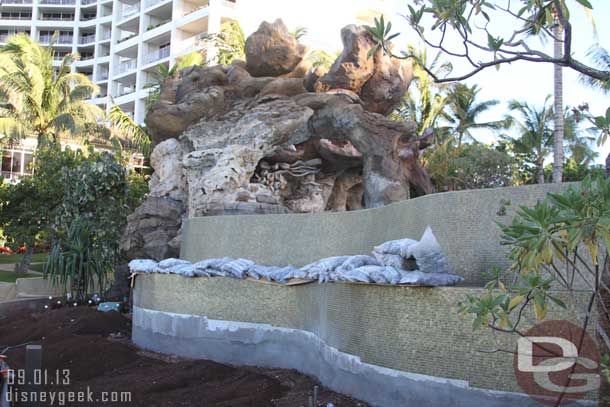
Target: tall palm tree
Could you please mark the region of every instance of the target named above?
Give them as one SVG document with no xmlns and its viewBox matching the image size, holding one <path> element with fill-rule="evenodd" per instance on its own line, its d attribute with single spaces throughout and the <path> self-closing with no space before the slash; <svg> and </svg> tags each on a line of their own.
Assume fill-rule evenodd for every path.
<svg viewBox="0 0 610 407">
<path fill-rule="evenodd" d="M 54 69 L 55 52 L 53 48 L 56 34 L 47 48 L 31 40 L 28 35 L 20 34 L 12 36 L 0 50 L 0 131 L 4 136 L 3 142 L 11 143 L 31 135 L 37 136 L 39 146 L 49 142 L 53 142 L 64 136 L 73 137 L 86 136 L 102 127 L 97 124 L 104 119 L 104 110 L 85 101 L 99 92 L 99 88 L 83 74 L 71 72 L 71 65 L 78 56 L 71 54 L 64 56 L 58 69 Z"/>
<path fill-rule="evenodd" d="M 563 172 L 564 152 L 563 148 L 564 138 L 563 91 L 563 67 L 558 64 L 553 64 L 554 74 L 553 78 L 554 98 L 553 106 L 554 110 L 554 154 L 552 179 L 554 183 L 561 183 L 563 178 Z M 563 35 L 563 28 L 556 17 L 553 29 L 553 33 L 555 37 L 554 44 L 554 58 L 559 59 L 563 58 L 563 42 L 559 40 Z"/>
<path fill-rule="evenodd" d="M 512 149 L 516 156 L 533 167 L 537 183 L 541 184 L 545 182 L 544 169 L 544 161 L 553 150 L 553 129 L 552 125 L 554 116 L 552 107 L 549 103 L 550 96 L 546 97 L 543 107 L 539 108 L 532 106 L 526 102 L 522 102 L 515 100 L 509 101 L 509 109 L 518 115 L 518 117 L 507 117 L 518 132 L 518 137 L 514 138 L 507 136 L 502 137 L 512 146 Z"/>
<path fill-rule="evenodd" d="M 107 121 L 109 125 L 111 133 L 110 139 L 118 153 L 121 155 L 126 143 L 128 147 L 139 150 L 144 156 L 148 156 L 150 153 L 151 141 L 150 136 L 144 127 L 136 123 L 133 118 L 123 111 L 118 105 L 114 104 L 110 109 L 107 115 Z"/>
<path fill-rule="evenodd" d="M 497 130 L 506 127 L 506 120 L 483 122 L 477 122 L 478 116 L 487 111 L 492 107 L 498 104 L 498 100 L 477 101 L 477 97 L 481 89 L 476 85 L 470 86 L 459 83 L 452 87 L 448 94 L 447 105 L 451 115 L 449 120 L 454 126 L 453 131 L 457 139 L 458 148 L 461 144 L 465 137 L 474 140 L 471 130 L 476 129 L 490 129 Z"/>
<path fill-rule="evenodd" d="M 427 66 L 438 76 L 448 73 L 452 68 L 450 63 L 440 61 L 440 52 L 435 56 L 430 64 L 427 63 L 428 58 L 426 49 L 420 50 L 409 44 L 408 52 L 417 57 L 412 60 L 414 81 L 416 86 L 411 86 L 409 91 L 403 99 L 402 104 L 392 116 L 394 119 L 411 120 L 418 124 L 418 133 L 421 134 L 428 128 L 436 128 L 440 130 L 436 125 L 439 119 L 444 117 L 448 117 L 445 112 L 445 107 L 448 99 L 444 91 L 449 85 L 440 85 L 435 83 L 433 78 L 427 73 L 423 66 Z M 437 136 L 444 134 L 442 131 L 436 131 Z M 437 144 L 442 143 L 442 140 L 436 140 Z"/>
</svg>

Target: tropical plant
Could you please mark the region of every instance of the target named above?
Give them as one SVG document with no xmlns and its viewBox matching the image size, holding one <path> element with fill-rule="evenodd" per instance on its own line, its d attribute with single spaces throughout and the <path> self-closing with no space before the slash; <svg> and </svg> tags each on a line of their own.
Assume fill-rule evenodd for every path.
<svg viewBox="0 0 610 407">
<path fill-rule="evenodd" d="M 114 264 L 108 257 L 104 256 L 96 242 L 98 237 L 92 230 L 90 223 L 77 216 L 71 223 L 66 238 L 59 244 L 54 245 L 44 267 L 44 272 L 56 286 L 62 287 L 65 292 L 70 292 L 73 298 L 79 301 L 85 301 L 93 292 L 104 292 L 108 277 L 113 270 Z"/>
<path fill-rule="evenodd" d="M 469 141 L 476 141 L 471 132 L 474 129 L 489 129 L 496 130 L 504 128 L 507 126 L 506 120 L 483 122 L 477 120 L 479 116 L 498 104 L 498 100 L 477 101 L 478 95 L 481 89 L 476 85 L 470 86 L 458 83 L 450 88 L 447 99 L 447 107 L 450 113 L 449 120 L 453 126 L 453 133 L 457 136 L 458 147 L 466 137 Z"/>
<path fill-rule="evenodd" d="M 49 46 L 43 47 L 32 40 L 28 35 L 20 34 L 12 36 L 0 50 L 0 133 L 4 134 L 4 143 L 10 143 L 34 134 L 38 139 L 39 145 L 59 140 L 63 136 L 88 136 L 92 130 L 101 131 L 101 127 L 96 125 L 104 118 L 104 111 L 96 106 L 85 101 L 97 94 L 99 90 L 85 75 L 71 71 L 71 66 L 78 56 L 71 54 L 64 56 L 58 69 L 54 69 L 55 52 L 53 48 L 57 32 L 53 37 Z"/>
<path fill-rule="evenodd" d="M 416 86 L 410 87 L 410 91 L 404 96 L 401 106 L 393 113 L 392 118 L 402 120 L 411 120 L 418 124 L 418 134 L 422 134 L 427 128 L 435 128 L 437 137 L 442 133 L 436 124 L 439 119 L 443 117 L 447 117 L 444 111 L 447 102 L 447 98 L 443 91 L 446 87 L 436 85 L 428 72 L 422 67 L 429 62 L 426 49 L 416 51 L 415 47 L 410 45 L 409 52 L 418 55 L 418 59 L 413 62 L 413 75 Z M 430 69 L 440 75 L 443 71 L 451 70 L 451 64 L 440 61 L 440 54 L 437 54 L 432 60 L 430 64 Z M 443 140 L 436 140 L 436 144 L 440 144 Z"/>
<path fill-rule="evenodd" d="M 566 0 L 518 0 L 513 8 L 510 1 L 492 0 L 417 0 L 414 5 L 409 5 L 409 14 L 405 17 L 409 24 L 427 45 L 451 56 L 464 59 L 470 69 L 465 74 L 453 76 L 438 76 L 428 69 L 428 73 L 438 82 L 462 81 L 490 67 L 499 67 L 519 60 L 541 63 L 550 63 L 554 65 L 554 133 L 553 182 L 561 182 L 563 163 L 563 85 L 562 68 L 567 67 L 585 76 L 592 83 L 607 85 L 610 81 L 610 70 L 604 62 L 602 53 L 601 64 L 588 65 L 576 59 L 572 50 L 572 26 L 570 22 L 570 11 Z M 393 54 L 389 41 L 400 34 L 391 32 L 392 24 L 385 22 L 383 16 L 367 29 L 377 41 L 377 46 L 396 58 L 417 60 L 417 56 L 410 52 L 404 52 L 400 55 Z M 545 49 L 531 40 L 535 37 L 541 39 L 552 38 L 554 45 L 553 55 L 549 55 Z M 582 8 L 592 21 L 593 8 L 589 0 L 576 0 L 575 4 Z M 429 32 L 441 32 L 440 38 L 431 38 Z M 499 19 L 505 19 L 505 24 L 492 24 Z M 507 31 L 498 27 L 516 27 Z M 431 30 L 423 26 L 431 22 Z"/>
<path fill-rule="evenodd" d="M 605 49 L 597 45 L 593 47 L 587 52 L 587 56 L 593 60 L 593 64 L 600 70 L 606 71 L 610 71 L 610 53 Z M 600 90 L 606 94 L 610 94 L 610 78 L 606 80 L 598 79 L 581 74 L 579 77 L 580 82 L 594 89 Z"/>
<path fill-rule="evenodd" d="M 215 58 L 207 63 L 214 63 L 224 65 L 230 65 L 235 59 L 245 59 L 245 35 L 241 27 L 237 21 L 227 21 L 221 25 L 220 33 L 214 34 L 203 34 L 201 39 L 209 54 L 215 54 Z"/>
<path fill-rule="evenodd" d="M 518 159 L 524 166 L 527 177 L 526 182 L 535 179 L 537 183 L 541 184 L 545 182 L 544 167 L 545 160 L 553 150 L 553 130 L 552 126 L 553 116 L 553 110 L 549 103 L 550 96 L 547 96 L 543 106 L 539 109 L 527 103 L 514 100 L 509 101 L 509 108 L 512 112 L 517 113 L 518 117 L 507 117 L 518 132 L 518 136 L 515 138 L 508 136 L 503 136 L 504 140 L 510 144 L 512 151 Z"/>
<path fill-rule="evenodd" d="M 147 157 L 150 153 L 151 141 L 150 136 L 144 127 L 136 123 L 133 118 L 123 111 L 118 105 L 114 104 L 110 109 L 107 115 L 107 121 L 110 127 L 111 140 L 116 150 L 120 155 L 125 147 L 130 147 L 138 150 Z"/>
<path fill-rule="evenodd" d="M 295 40 L 299 41 L 301 39 L 308 34 L 308 30 L 306 27 L 300 26 L 291 31 L 291 34 Z"/>
<path fill-rule="evenodd" d="M 576 314 L 581 316 L 581 328 L 586 332 L 593 314 L 599 309 L 604 318 L 609 318 L 608 308 L 604 303 L 604 295 L 610 293 L 608 286 L 600 283 L 609 263 L 608 250 L 610 246 L 610 181 L 600 177 L 585 179 L 579 187 L 571 187 L 564 193 L 548 195 L 547 199 L 531 207 L 520 207 L 511 224 L 501 225 L 501 243 L 510 249 L 511 266 L 506 272 L 496 268 L 490 272 L 491 279 L 482 295 L 469 295 L 460 304 L 460 313 L 472 317 L 474 329 L 487 328 L 495 332 L 523 336 L 523 325 L 527 319 L 526 311 L 532 310 L 536 320 L 544 320 L 552 306 L 566 308 L 564 300 L 555 293 L 564 290 L 566 299 L 585 296 L 584 301 L 575 303 L 585 305 Z M 506 349 L 498 340 L 497 348 L 488 351 L 514 353 L 514 349 Z M 555 405 L 560 405 L 566 394 L 560 394 Z M 505 284 L 512 279 L 514 284 Z"/>
<path fill-rule="evenodd" d="M 14 250 L 24 246 L 26 249 L 20 262 L 15 265 L 15 273 L 19 275 L 28 272 L 37 238 L 47 223 L 45 217 L 48 216 L 46 212 L 47 204 L 39 195 L 35 185 L 31 179 L 26 178 L 16 184 L 0 183 L 0 222 L 8 247 Z"/>
<path fill-rule="evenodd" d="M 118 254 L 118 249 L 120 238 L 129 210 L 127 203 L 128 194 L 125 169 L 110 153 L 92 153 L 88 158 L 75 168 L 64 171 L 61 178 L 64 185 L 64 193 L 53 224 L 60 245 L 65 238 L 72 222 L 78 218 L 86 222 L 91 233 L 96 237 L 94 242 L 98 251 L 107 261 L 115 260 Z"/>
<path fill-rule="evenodd" d="M 126 204 L 128 208 L 128 212 L 131 213 L 138 207 L 140 206 L 146 197 L 149 192 L 149 176 L 132 171 L 127 175 L 126 183 L 127 181 L 127 191 Z"/>
<path fill-rule="evenodd" d="M 328 71 L 333 63 L 338 58 L 339 54 L 338 52 L 333 54 L 327 52 L 322 50 L 315 50 L 308 53 L 306 57 L 307 60 L 311 61 L 312 67 L 316 68 L 320 67 Z"/>
<path fill-rule="evenodd" d="M 515 164 L 515 159 L 511 156 L 500 146 L 490 146 L 480 143 L 466 143 L 459 145 L 454 136 L 449 138 L 426 154 L 424 162 L 426 170 L 432 179 L 438 191 L 491 188 L 511 186 Z"/>
</svg>

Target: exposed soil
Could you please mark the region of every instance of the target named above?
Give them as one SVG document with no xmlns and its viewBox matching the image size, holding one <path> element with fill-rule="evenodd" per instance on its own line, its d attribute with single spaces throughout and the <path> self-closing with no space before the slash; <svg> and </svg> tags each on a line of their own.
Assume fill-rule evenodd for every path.
<svg viewBox="0 0 610 407">
<path fill-rule="evenodd" d="M 67 403 L 66 405 L 183 406 L 245 407 L 249 406 L 306 407 L 314 386 L 319 384 L 313 379 L 290 370 L 228 366 L 204 360 L 190 360 L 156 354 L 139 350 L 130 343 L 131 321 L 125 316 L 116 312 L 104 313 L 83 306 L 48 310 L 11 312 L 10 316 L 0 319 L 0 352 L 6 347 L 31 342 L 43 345 L 43 368 L 47 373 L 45 391 L 84 391 L 88 386 L 95 397 L 104 392 L 131 392 L 131 403 Z M 337 407 L 368 406 L 364 403 L 333 392 L 320 386 L 319 406 L 326 406 L 330 403 Z M 25 364 L 25 346 L 6 351 L 11 369 L 23 369 Z M 63 378 L 63 369 L 70 369 L 69 385 L 55 384 L 58 370 Z M 40 405 L 51 405 L 47 402 Z"/>
</svg>

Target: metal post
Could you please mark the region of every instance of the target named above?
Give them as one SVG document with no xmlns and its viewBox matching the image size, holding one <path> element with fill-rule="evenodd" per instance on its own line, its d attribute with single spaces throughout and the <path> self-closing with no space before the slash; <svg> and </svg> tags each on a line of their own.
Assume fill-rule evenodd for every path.
<svg viewBox="0 0 610 407">
<path fill-rule="evenodd" d="M 313 397 L 313 402 L 314 407 L 316 407 L 318 406 L 319 388 L 318 386 L 314 386 Z"/>
<path fill-rule="evenodd" d="M 26 349 L 25 372 L 25 388 L 28 394 L 29 401 L 28 406 L 33 406 L 40 405 L 39 398 L 41 388 L 42 366 L 42 345 L 27 345 Z"/>
</svg>

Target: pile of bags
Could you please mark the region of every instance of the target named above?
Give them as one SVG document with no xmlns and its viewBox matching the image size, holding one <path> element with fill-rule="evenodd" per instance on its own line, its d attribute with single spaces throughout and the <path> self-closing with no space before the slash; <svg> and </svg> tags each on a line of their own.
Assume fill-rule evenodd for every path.
<svg viewBox="0 0 610 407">
<path fill-rule="evenodd" d="M 158 262 L 151 260 L 133 260 L 128 264 L 133 273 L 157 273 L 182 275 L 186 277 L 211 277 L 220 276 L 240 279 L 251 278 L 258 280 L 263 279 L 281 284 L 285 284 L 293 279 L 316 280 L 320 283 L 339 281 L 374 284 L 444 286 L 457 284 L 463 279 L 454 274 L 429 226 L 420 241 L 405 239 L 389 241 L 374 248 L 373 255 L 336 256 L 319 260 L 300 268 L 291 266 L 281 267 L 259 265 L 250 260 L 228 258 L 208 259 L 195 263 L 184 260 L 171 258 Z"/>
</svg>

